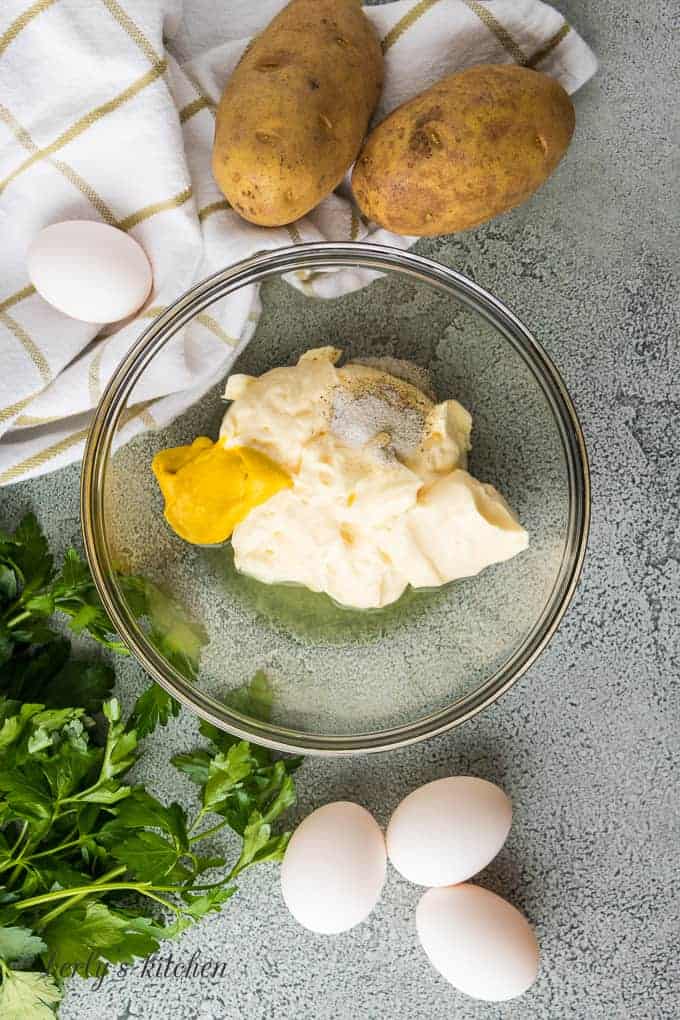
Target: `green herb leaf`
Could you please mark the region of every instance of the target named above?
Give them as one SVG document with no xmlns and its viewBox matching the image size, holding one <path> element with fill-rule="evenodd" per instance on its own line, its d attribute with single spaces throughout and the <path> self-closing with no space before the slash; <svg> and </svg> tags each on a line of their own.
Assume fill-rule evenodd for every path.
<svg viewBox="0 0 680 1020">
<path fill-rule="evenodd" d="M 53 978 L 46 974 L 34 972 L 5 970 L 2 985 L 0 989 L 0 1014 L 4 1020 L 54 1020 L 55 1014 L 54 1009 L 63 996 Z"/>
<path fill-rule="evenodd" d="M 209 740 L 219 749 L 225 751 L 239 742 L 239 738 L 236 737 L 219 729 L 212 724 L 201 718 L 199 725 L 199 731 L 202 736 Z"/>
<path fill-rule="evenodd" d="M 194 869 L 193 873 L 194 879 L 208 871 L 222 868 L 226 863 L 225 858 L 213 856 L 204 856 L 196 855 L 194 859 Z"/>
<path fill-rule="evenodd" d="M 60 575 L 56 579 L 55 589 L 73 592 L 87 592 L 92 588 L 93 584 L 89 570 L 87 566 L 75 549 L 71 548 L 66 552 Z"/>
<path fill-rule="evenodd" d="M 141 830 L 115 843 L 110 852 L 113 858 L 126 865 L 129 871 L 137 880 L 155 882 L 162 884 L 163 880 L 176 865 L 179 857 L 177 848 L 156 832 Z"/>
<path fill-rule="evenodd" d="M 76 794 L 90 779 L 94 779 L 102 758 L 102 752 L 100 748 L 88 746 L 85 740 L 82 725 L 78 720 L 66 725 L 60 735 L 61 741 L 56 748 L 52 747 L 51 752 L 43 757 L 42 764 L 43 772 L 49 784 L 53 797 L 58 800 L 63 800 Z"/>
<path fill-rule="evenodd" d="M 18 625 L 14 625 L 11 634 L 15 642 L 15 649 L 17 644 L 25 646 L 37 646 L 49 644 L 57 639 L 58 635 L 49 625 L 46 618 L 34 617 L 29 617 Z M 24 647 L 18 650 L 25 653 L 31 650 Z"/>
<path fill-rule="evenodd" d="M 209 777 L 209 767 L 212 759 L 210 753 L 206 750 L 196 750 L 198 751 L 177 754 L 171 758 L 171 762 L 178 770 L 183 772 L 189 776 L 196 784 L 202 785 L 206 783 Z"/>
<path fill-rule="evenodd" d="M 158 950 L 159 940 L 151 933 L 155 926 L 144 918 L 133 917 L 109 907 L 101 902 L 89 902 L 84 905 L 76 905 L 58 916 L 46 926 L 42 933 L 48 948 L 48 960 L 50 968 L 56 972 L 66 973 L 72 968 L 84 977 L 92 976 L 95 967 L 102 967 L 103 962 L 132 962 L 136 956 L 143 957 Z"/>
<path fill-rule="evenodd" d="M 128 725 L 135 728 L 140 739 L 153 732 L 158 725 L 166 725 L 170 718 L 178 715 L 181 708 L 180 704 L 158 684 L 152 683 L 137 699 L 134 705 Z"/>
<path fill-rule="evenodd" d="M 79 868 L 62 859 L 57 854 L 53 854 L 44 860 L 40 870 L 41 888 L 46 891 L 60 888 L 65 889 L 83 886 L 92 881 L 92 876 L 85 867 Z"/>
<path fill-rule="evenodd" d="M 179 803 L 173 801 L 168 808 L 168 830 L 175 840 L 179 848 L 183 851 L 189 850 L 189 841 L 187 831 L 187 824 L 186 813 Z"/>
<path fill-rule="evenodd" d="M 26 605 L 29 611 L 50 613 L 58 610 L 71 618 L 70 628 L 77 633 L 87 631 L 89 635 L 106 647 L 121 654 L 127 654 L 127 649 L 116 636 L 111 623 L 102 605 L 86 564 L 82 560 L 75 549 L 68 549 L 61 571 L 51 582 L 49 590 L 36 598 L 28 601 Z"/>
<path fill-rule="evenodd" d="M 185 894 L 184 899 L 187 905 L 187 913 L 196 920 L 203 917 L 210 912 L 219 912 L 223 904 L 234 895 L 237 890 L 235 886 L 225 886 L 210 890 L 200 895 Z"/>
<path fill-rule="evenodd" d="M 167 807 L 141 787 L 133 788 L 129 796 L 114 808 L 115 819 L 103 826 L 102 834 L 109 838 L 128 833 L 131 829 L 142 828 L 158 828 L 172 836 L 179 848 L 186 851 L 188 845 L 186 816 L 183 808 L 176 801 Z"/>
<path fill-rule="evenodd" d="M 3 698 L 0 707 L 0 716 L 3 720 L 0 730 L 0 754 L 12 745 L 17 743 L 25 731 L 32 717 L 36 715 L 42 710 L 43 706 L 39 704 L 29 704 L 19 705 L 18 702 Z"/>
<path fill-rule="evenodd" d="M 97 788 L 83 794 L 81 798 L 83 802 L 94 804 L 109 806 L 117 803 L 121 800 L 129 795 L 131 787 L 118 785 L 116 782 L 98 784 Z"/>
<path fill-rule="evenodd" d="M 123 774 L 133 765 L 136 759 L 137 737 L 136 730 L 127 728 L 120 720 L 120 707 L 117 699 L 113 698 L 103 704 L 102 710 L 109 723 L 105 756 L 102 768 L 102 780 L 110 779 Z"/>
<path fill-rule="evenodd" d="M 274 798 L 266 809 L 264 817 L 266 821 L 270 823 L 277 819 L 284 811 L 295 804 L 296 800 L 296 795 L 294 783 L 290 775 L 285 772 L 285 766 L 284 766 L 282 775 L 280 771 L 277 776 L 277 784 L 280 776 L 280 787 Z M 269 797 L 262 798 L 263 805 L 266 804 Z M 276 762 L 277 766 L 283 763 Z M 267 790 L 268 796 L 271 791 Z"/>
<path fill-rule="evenodd" d="M 125 923 L 124 936 L 119 941 L 109 946 L 104 954 L 109 962 L 114 964 L 121 963 L 133 964 L 136 958 L 143 958 L 152 954 L 158 950 L 160 940 L 170 937 L 174 937 L 174 931 L 166 927 L 160 925 L 152 918 L 141 916 L 132 917 L 123 911 L 119 911 L 117 916 Z"/>
<path fill-rule="evenodd" d="M 146 791 L 143 787 L 135 787 L 125 801 L 115 809 L 115 824 L 124 830 L 134 828 L 157 827 L 170 832 L 169 811 L 165 805 Z"/>
<path fill-rule="evenodd" d="M 20 959 L 31 960 L 46 949 L 46 944 L 28 928 L 23 927 L 5 926 L 0 929 L 0 958 L 9 963 Z"/>
<path fill-rule="evenodd" d="M 0 769 L 0 789 L 13 813 L 14 817 L 31 821 L 48 821 L 52 814 L 52 796 L 46 779 L 42 769 L 37 762 L 26 761 L 20 769 L 4 768 Z"/>
<path fill-rule="evenodd" d="M 70 641 L 52 634 L 52 640 L 44 647 L 24 649 L 0 669 L 0 689 L 6 697 L 49 704 L 47 693 L 54 678 L 69 661 L 71 650 Z M 47 626 L 44 621 L 40 621 L 41 626 Z M 77 698 L 72 703 L 77 704 Z"/>
<path fill-rule="evenodd" d="M 17 597 L 19 590 L 19 582 L 16 571 L 6 563 L 0 562 L 0 602 L 9 602 Z"/>
<path fill-rule="evenodd" d="M 229 748 L 226 755 L 220 752 L 214 756 L 209 766 L 209 778 L 203 789 L 203 805 L 206 810 L 214 810 L 222 802 L 238 783 L 251 773 L 253 765 L 249 742 L 242 741 Z"/>
<path fill-rule="evenodd" d="M 239 858 L 229 877 L 234 878 L 252 864 L 267 861 L 279 861 L 283 858 L 287 844 L 290 838 L 290 832 L 275 836 L 271 835 L 271 826 L 258 811 L 253 811 L 243 834 L 243 847 Z"/>
<path fill-rule="evenodd" d="M 7 536 L 0 544 L 0 555 L 11 560 L 20 573 L 21 585 L 24 596 L 37 590 L 51 579 L 53 572 L 53 560 L 50 554 L 47 541 L 34 513 L 29 513 L 23 518 L 12 536 Z"/>
<path fill-rule="evenodd" d="M 219 805 L 213 809 L 227 820 L 230 827 L 243 837 L 252 811 L 257 810 L 270 822 L 276 819 L 284 810 L 295 802 L 294 785 L 287 769 L 287 761 L 280 760 L 271 765 L 259 767 Z"/>
<path fill-rule="evenodd" d="M 103 702 L 110 694 L 114 684 L 115 676 L 113 669 L 105 664 L 72 659 L 57 672 L 40 695 L 45 704 L 56 707 L 64 707 L 74 704 L 81 706 L 91 714 L 100 710 Z"/>
<path fill-rule="evenodd" d="M 0 668 L 4 667 L 6 663 L 10 663 L 15 646 L 14 638 L 4 624 L 0 621 Z"/>
</svg>

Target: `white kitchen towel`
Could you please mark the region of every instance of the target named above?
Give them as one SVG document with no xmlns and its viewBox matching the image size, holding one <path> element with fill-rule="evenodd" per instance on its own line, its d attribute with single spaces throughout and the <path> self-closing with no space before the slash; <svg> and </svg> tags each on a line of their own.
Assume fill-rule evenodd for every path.
<svg viewBox="0 0 680 1020">
<path fill-rule="evenodd" d="M 181 68 L 168 50 L 182 18 L 182 0 L 2 0 L 0 16 L 0 485 L 56 469 L 81 457 L 93 411 L 113 370 L 153 317 L 199 279 L 255 252 L 313 240 L 371 240 L 407 248 L 413 241 L 362 222 L 346 182 L 306 218 L 284 229 L 259 228 L 243 221 L 228 207 L 209 171 L 215 112 L 222 88 L 249 41 L 284 4 L 286 0 L 222 0 L 230 15 L 226 29 L 222 10 L 214 48 Z M 398 0 L 365 9 L 382 41 L 386 62 L 385 87 L 375 121 L 441 77 L 476 63 L 520 63 L 554 75 L 571 94 L 597 70 L 591 50 L 556 10 L 538 0 Z M 43 301 L 28 281 L 25 256 L 32 239 L 45 225 L 73 218 L 101 220 L 129 232 L 146 250 L 155 275 L 152 296 L 134 320 L 103 328 L 67 318 Z M 127 440 L 143 430 L 166 425 L 224 375 L 257 324 L 260 307 L 255 287 L 223 300 L 168 344 L 138 391 L 121 436 Z M 292 281 L 312 296 L 334 296 L 360 284 L 354 275 L 342 271 Z"/>
</svg>

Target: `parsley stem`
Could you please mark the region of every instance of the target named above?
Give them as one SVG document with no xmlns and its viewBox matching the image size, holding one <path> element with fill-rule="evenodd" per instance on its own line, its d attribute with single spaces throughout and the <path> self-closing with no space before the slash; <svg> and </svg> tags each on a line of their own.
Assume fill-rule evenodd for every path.
<svg viewBox="0 0 680 1020">
<path fill-rule="evenodd" d="M 71 908 L 89 895 L 91 891 L 91 886 L 88 891 L 74 896 L 62 903 L 44 916 L 36 923 L 36 930 L 42 930 L 52 921 L 61 914 Z M 97 882 L 102 883 L 122 873 L 126 869 L 122 866 L 111 870 L 99 878 Z"/>
<path fill-rule="evenodd" d="M 188 829 L 189 833 L 193 832 L 200 823 L 206 813 L 205 809 L 202 806 L 198 813 L 190 825 Z"/>
<path fill-rule="evenodd" d="M 24 847 L 20 853 L 18 859 L 14 863 L 15 865 L 7 881 L 7 887 L 11 889 L 25 866 L 22 859 L 27 845 L 26 843 Z"/>
<path fill-rule="evenodd" d="M 25 835 L 28 828 L 28 822 L 24 821 L 19 834 L 15 842 L 11 848 L 10 853 L 10 857 L 14 855 L 23 839 Z"/>
<path fill-rule="evenodd" d="M 15 842 L 9 851 L 8 857 L 6 861 L 0 865 L 0 873 L 11 868 L 17 869 L 22 859 L 25 848 L 20 854 L 16 861 L 13 857 L 14 853 L 16 852 L 26 833 L 28 827 L 28 823 L 26 820 L 22 826 L 18 836 Z"/>
<path fill-rule="evenodd" d="M 211 890 L 211 889 L 224 887 L 224 878 L 213 883 L 202 884 L 198 885 L 191 884 L 190 889 L 191 892 L 198 892 Z"/>
<path fill-rule="evenodd" d="M 19 623 L 31 616 L 31 612 L 29 610 L 25 610 L 17 615 L 4 623 L 8 629 L 15 626 Z"/>
<path fill-rule="evenodd" d="M 88 895 L 101 895 L 114 891 L 128 891 L 135 892 L 152 899 L 176 913 L 182 912 L 177 906 L 169 901 L 156 895 L 154 890 L 171 891 L 177 891 L 174 886 L 161 886 L 155 887 L 149 882 L 102 882 L 101 880 L 90 885 L 74 887 L 68 889 L 58 890 L 26 899 L 11 905 L 17 910 L 23 910 L 38 906 L 61 899 L 83 898 Z M 122 865 L 109 874 L 109 878 L 124 872 L 127 868 Z"/>
<path fill-rule="evenodd" d="M 181 909 L 171 902 L 154 894 L 148 889 L 144 889 L 140 888 L 138 891 L 143 895 L 157 902 L 167 909 L 169 909 L 178 915 L 181 913 Z M 163 890 L 176 891 L 173 887 L 169 886 L 155 887 Z"/>
<path fill-rule="evenodd" d="M 80 845 L 85 837 L 82 837 L 77 839 L 66 842 L 58 846 L 29 856 L 26 860 L 31 861 L 47 856 L 50 856 L 72 847 Z"/>
<path fill-rule="evenodd" d="M 193 843 L 194 842 L 200 840 L 217 832 L 223 828 L 228 824 L 226 819 L 208 829 L 189 837 L 189 841 Z"/>
<path fill-rule="evenodd" d="M 69 898 L 83 894 L 95 894 L 122 889 L 131 889 L 131 883 L 120 882 L 118 883 L 112 882 L 103 883 L 99 880 L 88 885 L 72 887 L 53 891 L 29 898 L 13 904 L 15 909 L 22 910 L 41 905 L 61 899 Z M 109 879 L 127 871 L 125 865 L 121 865 L 108 874 Z M 147 884 L 151 883 L 138 883 L 134 885 Z"/>
</svg>

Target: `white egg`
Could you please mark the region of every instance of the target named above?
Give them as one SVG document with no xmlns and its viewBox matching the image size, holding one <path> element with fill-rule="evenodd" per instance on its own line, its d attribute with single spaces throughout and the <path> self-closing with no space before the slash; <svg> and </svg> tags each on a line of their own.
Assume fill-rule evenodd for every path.
<svg viewBox="0 0 680 1020">
<path fill-rule="evenodd" d="M 416 927 L 421 944 L 431 963 L 454 987 L 472 997 L 489 1001 L 503 1001 L 520 995 L 528 989 L 536 979 L 539 961 L 539 950 L 533 930 L 523 915 L 514 907 L 496 894 L 470 884 L 428 890 L 421 898 L 416 911 Z"/>
<path fill-rule="evenodd" d="M 386 867 L 386 854 L 383 834 L 372 815 L 359 805 L 349 802 L 334 802 L 318 809 L 308 816 L 295 831 L 287 848 L 281 869 L 281 887 L 284 900 L 290 911 L 300 924 L 314 932 L 332 934 L 345 931 L 365 920 L 377 902 L 385 879 Z"/>
<path fill-rule="evenodd" d="M 38 293 L 58 310 L 73 318 L 94 323 L 109 323 L 125 318 L 139 309 L 149 294 L 152 283 L 152 272 L 147 256 L 139 244 L 124 232 L 108 225 L 94 221 L 74 220 L 53 224 L 43 229 L 33 241 L 28 254 L 28 275 Z"/>
<path fill-rule="evenodd" d="M 389 823 L 386 837 L 388 854 L 395 868 L 406 878 L 414 883 L 432 887 L 456 884 L 465 881 L 483 869 L 498 854 L 506 839 L 512 822 L 512 808 L 510 800 L 500 788 L 489 782 L 475 777 L 451 777 L 434 781 L 419 788 L 405 798 L 396 809 Z"/>
</svg>

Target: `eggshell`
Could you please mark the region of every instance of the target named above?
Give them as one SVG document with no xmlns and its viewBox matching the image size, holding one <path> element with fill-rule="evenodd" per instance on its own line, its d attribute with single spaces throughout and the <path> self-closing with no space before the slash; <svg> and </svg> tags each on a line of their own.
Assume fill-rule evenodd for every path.
<svg viewBox="0 0 680 1020">
<path fill-rule="evenodd" d="M 536 979 L 539 961 L 539 950 L 533 930 L 523 915 L 514 907 L 496 894 L 470 884 L 428 890 L 420 899 L 416 912 L 416 927 L 421 944 L 431 963 L 454 987 L 472 997 L 489 1001 L 504 1001 L 523 994 Z"/>
<path fill-rule="evenodd" d="M 143 249 L 132 237 L 113 227 L 95 221 L 73 220 L 53 224 L 43 229 L 33 241 L 28 254 L 28 275 L 40 295 L 57 309 L 73 318 L 94 323 L 116 322 L 137 311 L 149 294 L 152 283 L 151 267 Z"/>
<path fill-rule="evenodd" d="M 498 854 L 506 839 L 512 822 L 512 808 L 510 800 L 500 788 L 489 782 L 475 777 L 451 777 L 434 781 L 421 787 L 406 797 L 398 806 L 391 818 L 386 835 L 388 854 L 395 868 L 407 879 L 417 884 L 428 886 L 445 886 L 463 882 L 483 869 Z"/>
<path fill-rule="evenodd" d="M 365 920 L 377 902 L 385 879 L 386 855 L 383 834 L 371 814 L 359 805 L 349 802 L 335 802 L 317 809 L 302 822 L 291 838 L 281 868 L 281 887 L 284 900 L 290 911 L 300 924 L 314 932 L 332 934 L 345 931 Z"/>
</svg>

